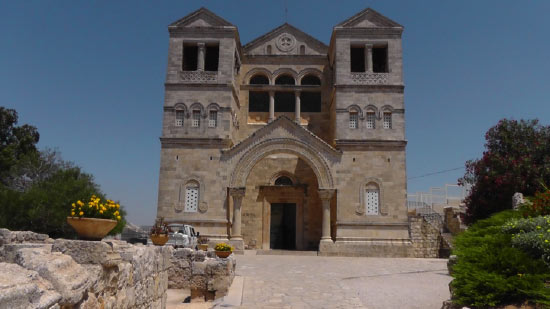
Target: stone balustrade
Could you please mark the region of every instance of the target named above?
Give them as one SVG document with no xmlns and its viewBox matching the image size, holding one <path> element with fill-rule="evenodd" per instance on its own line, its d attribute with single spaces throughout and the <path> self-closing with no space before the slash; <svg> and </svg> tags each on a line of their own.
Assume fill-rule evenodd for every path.
<svg viewBox="0 0 550 309">
<path fill-rule="evenodd" d="M 180 71 L 180 78 L 181 78 L 183 82 L 192 83 L 201 83 L 216 82 L 217 80 L 218 72 L 216 71 Z"/>
<path fill-rule="evenodd" d="M 351 75 L 351 80 L 355 83 L 359 84 L 372 85 L 379 85 L 388 84 L 389 79 L 390 75 L 389 73 L 382 73 L 362 72 L 352 72 Z"/>
</svg>

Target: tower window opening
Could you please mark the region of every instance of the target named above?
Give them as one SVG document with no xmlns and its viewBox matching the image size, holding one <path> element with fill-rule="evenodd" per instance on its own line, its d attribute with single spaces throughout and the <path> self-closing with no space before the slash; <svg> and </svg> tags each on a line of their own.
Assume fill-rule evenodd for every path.
<svg viewBox="0 0 550 309">
<path fill-rule="evenodd" d="M 353 47 L 353 45 L 350 49 L 350 54 L 351 72 L 365 72 L 366 68 L 365 67 L 365 47 Z"/>
<path fill-rule="evenodd" d="M 295 110 L 295 94 L 292 92 L 276 92 L 275 95 L 275 112 L 294 112 Z"/>
<path fill-rule="evenodd" d="M 204 62 L 205 68 L 204 66 L 205 71 L 218 71 L 219 61 L 219 45 L 213 45 L 211 46 L 207 45 L 205 49 L 205 64 Z"/>
<path fill-rule="evenodd" d="M 194 45 L 184 45 L 183 52 L 183 64 L 182 69 L 185 71 L 195 71 L 197 70 L 198 62 L 198 46 Z"/>
<path fill-rule="evenodd" d="M 388 50 L 387 46 L 383 46 L 385 47 L 373 47 L 372 51 L 373 71 L 375 73 L 381 73 L 388 72 Z"/>
</svg>

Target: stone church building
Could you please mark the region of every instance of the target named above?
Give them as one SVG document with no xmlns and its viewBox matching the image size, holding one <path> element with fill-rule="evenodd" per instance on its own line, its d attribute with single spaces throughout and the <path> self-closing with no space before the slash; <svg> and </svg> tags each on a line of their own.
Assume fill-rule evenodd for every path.
<svg viewBox="0 0 550 309">
<path fill-rule="evenodd" d="M 411 243 L 406 204 L 406 188 L 404 93 L 401 37 L 404 27 L 371 9 L 366 9 L 335 26 L 328 46 L 293 26 L 286 23 L 244 45 L 240 41 L 237 27 L 206 9 L 202 8 L 169 25 L 169 50 L 166 76 L 157 216 L 169 222 L 190 224 L 213 242 L 228 241 L 239 249 L 319 250 L 320 254 L 333 255 L 410 256 Z"/>
</svg>

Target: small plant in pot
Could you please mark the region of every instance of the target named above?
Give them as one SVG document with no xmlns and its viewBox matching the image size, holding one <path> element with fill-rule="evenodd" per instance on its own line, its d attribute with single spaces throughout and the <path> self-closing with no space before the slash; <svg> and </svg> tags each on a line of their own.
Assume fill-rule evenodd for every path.
<svg viewBox="0 0 550 309">
<path fill-rule="evenodd" d="M 155 222 L 154 226 L 151 228 L 150 233 L 150 237 L 153 244 L 160 246 L 164 245 L 168 241 L 171 230 L 168 225 L 164 222 L 164 218 L 160 218 L 156 219 Z"/>
<path fill-rule="evenodd" d="M 198 241 L 198 247 L 200 250 L 207 251 L 208 247 L 209 238 L 203 236 L 199 236 Z"/>
<path fill-rule="evenodd" d="M 215 247 L 215 251 L 217 256 L 221 258 L 225 258 L 232 254 L 232 250 L 233 252 L 233 247 L 225 243 L 218 243 Z"/>
<path fill-rule="evenodd" d="M 95 195 L 92 195 L 87 203 L 79 200 L 71 204 L 71 208 L 70 215 L 67 219 L 67 223 L 73 227 L 77 233 L 80 239 L 87 240 L 100 240 L 104 237 L 119 224 L 124 225 L 123 214 L 120 204 L 108 199 L 103 200 Z"/>
</svg>

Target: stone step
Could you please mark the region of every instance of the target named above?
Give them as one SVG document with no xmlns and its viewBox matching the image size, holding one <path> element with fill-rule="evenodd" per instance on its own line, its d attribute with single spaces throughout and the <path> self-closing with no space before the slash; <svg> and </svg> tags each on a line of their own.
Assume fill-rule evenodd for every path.
<svg viewBox="0 0 550 309">
<path fill-rule="evenodd" d="M 269 250 L 256 250 L 256 255 L 278 255 L 309 256 L 316 256 L 318 255 L 318 251 L 307 251 L 289 250 L 285 250 L 271 249 Z"/>
</svg>

